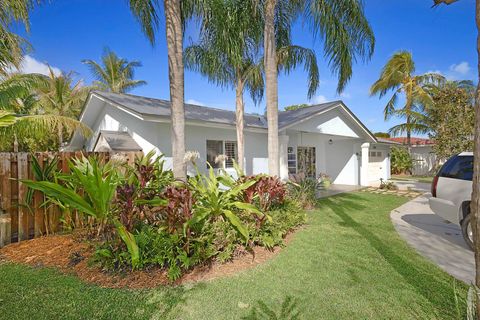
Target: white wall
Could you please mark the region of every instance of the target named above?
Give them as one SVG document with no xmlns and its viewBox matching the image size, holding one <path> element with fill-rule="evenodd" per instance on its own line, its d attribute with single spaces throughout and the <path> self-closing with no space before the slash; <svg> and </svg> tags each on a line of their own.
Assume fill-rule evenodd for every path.
<svg viewBox="0 0 480 320">
<path fill-rule="evenodd" d="M 327 173 L 331 178 L 333 183 L 340 184 L 359 185 L 359 163 L 356 153 L 360 152 L 359 139 L 339 139 L 333 136 L 323 135 L 312 133 L 301 132 L 289 130 L 287 133 L 289 137 L 288 147 L 293 147 L 295 151 L 298 146 L 315 147 L 316 155 L 316 173 L 317 177 L 321 173 Z M 328 143 L 331 138 L 333 143 Z"/>
<path fill-rule="evenodd" d="M 437 161 L 437 157 L 433 150 L 432 146 L 413 146 L 411 149 L 411 153 L 413 160 L 414 158 L 413 173 L 415 175 L 425 175 L 430 173 L 435 167 Z"/>
<path fill-rule="evenodd" d="M 92 129 L 95 132 L 86 144 L 86 150 L 92 150 L 97 139 L 98 135 L 101 130 L 121 131 L 127 131 L 142 149 L 144 153 L 154 150 L 159 154 L 164 154 L 166 162 L 166 167 L 172 168 L 172 157 L 170 133 L 171 128 L 169 123 L 148 122 L 136 118 L 108 105 L 106 105 Z M 224 129 L 200 126 L 187 125 L 185 130 L 186 138 L 186 151 L 198 151 L 200 154 L 198 165 L 200 169 L 206 170 L 206 140 L 227 140 L 236 141 L 236 132 L 234 128 L 230 129 Z M 245 132 L 245 162 L 247 174 L 268 173 L 267 137 L 266 133 L 261 133 Z"/>
</svg>

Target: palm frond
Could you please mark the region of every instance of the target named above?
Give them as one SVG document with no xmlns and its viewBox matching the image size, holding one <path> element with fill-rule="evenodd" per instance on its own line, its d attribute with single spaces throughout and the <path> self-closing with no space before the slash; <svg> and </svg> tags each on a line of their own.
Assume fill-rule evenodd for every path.
<svg viewBox="0 0 480 320">
<path fill-rule="evenodd" d="M 300 64 L 304 64 L 304 69 L 308 74 L 308 98 L 311 99 L 314 95 L 320 83 L 319 78 L 318 64 L 317 63 L 316 56 L 313 50 L 305 48 L 300 46 L 293 45 L 289 45 L 277 49 L 277 59 L 278 67 L 279 71 L 283 71 L 288 73 L 295 68 Z"/>
<path fill-rule="evenodd" d="M 313 31 L 323 37 L 324 50 L 324 54 L 333 73 L 338 76 L 338 81 L 337 92 L 341 94 L 352 75 L 352 65 L 359 58 L 365 61 L 370 59 L 373 53 L 375 42 L 375 38 L 370 25 L 364 14 L 363 5 L 362 1 L 354 0 L 310 0 L 305 2 L 303 10 L 305 18 Z"/>
</svg>

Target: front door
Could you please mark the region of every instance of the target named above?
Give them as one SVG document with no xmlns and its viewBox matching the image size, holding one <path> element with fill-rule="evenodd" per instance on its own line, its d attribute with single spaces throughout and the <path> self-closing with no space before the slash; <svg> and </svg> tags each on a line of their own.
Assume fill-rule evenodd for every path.
<svg viewBox="0 0 480 320">
<path fill-rule="evenodd" d="M 316 156 L 315 147 L 302 147 L 298 146 L 297 149 L 298 172 L 300 174 L 304 173 L 305 177 L 316 178 Z"/>
</svg>

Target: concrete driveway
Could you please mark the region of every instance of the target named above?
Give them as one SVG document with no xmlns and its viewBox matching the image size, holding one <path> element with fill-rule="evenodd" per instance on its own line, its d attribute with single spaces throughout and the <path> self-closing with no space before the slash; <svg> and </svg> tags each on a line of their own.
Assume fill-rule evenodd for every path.
<svg viewBox="0 0 480 320">
<path fill-rule="evenodd" d="M 456 278 L 469 284 L 474 282 L 475 274 L 475 265 L 473 252 L 468 248 L 463 239 L 460 227 L 450 223 L 442 219 L 433 213 L 430 209 L 428 203 L 429 194 L 424 195 L 410 201 L 391 212 L 391 219 L 395 228 L 402 238 L 406 240 L 408 244 L 414 248 L 421 254 L 435 263 L 441 268 Z"/>
</svg>

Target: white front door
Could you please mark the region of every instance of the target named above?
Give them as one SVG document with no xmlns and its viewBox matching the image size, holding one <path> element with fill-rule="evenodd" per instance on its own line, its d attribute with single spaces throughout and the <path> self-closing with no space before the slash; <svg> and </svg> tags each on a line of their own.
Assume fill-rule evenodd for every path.
<svg viewBox="0 0 480 320">
<path fill-rule="evenodd" d="M 381 177 L 382 178 L 384 174 L 383 175 L 384 170 L 383 165 L 384 154 L 383 151 L 378 151 L 374 150 L 369 152 L 369 156 L 368 175 L 370 181 L 379 181 Z"/>
</svg>

